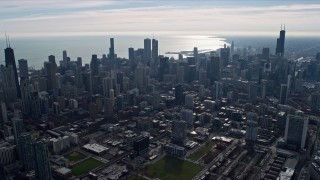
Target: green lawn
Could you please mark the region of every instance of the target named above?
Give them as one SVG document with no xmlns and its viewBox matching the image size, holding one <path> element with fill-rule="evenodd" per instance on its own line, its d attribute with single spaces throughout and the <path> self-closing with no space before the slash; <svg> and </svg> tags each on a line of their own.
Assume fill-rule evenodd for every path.
<svg viewBox="0 0 320 180">
<path fill-rule="evenodd" d="M 104 164 L 103 163 L 103 162 L 97 160 L 93 158 L 88 158 L 90 159 L 87 159 L 75 165 L 71 168 L 73 174 L 76 176 L 83 175 L 81 174 L 87 173 L 92 170 Z"/>
<path fill-rule="evenodd" d="M 147 166 L 145 172 L 145 174 L 149 177 L 155 178 L 159 178 L 163 180 L 191 180 L 196 174 L 200 172 L 204 168 L 200 165 L 198 165 L 193 163 L 169 156 L 165 156 L 165 157 L 161 159 L 155 163 Z"/>
<path fill-rule="evenodd" d="M 72 152 L 64 156 L 66 158 L 71 161 L 76 161 L 86 158 L 87 156 L 79 152 L 75 151 Z"/>
<path fill-rule="evenodd" d="M 195 161 L 197 160 L 208 153 L 212 147 L 215 143 L 212 141 L 207 142 L 205 145 L 202 146 L 197 150 L 188 156 L 187 158 Z"/>
</svg>

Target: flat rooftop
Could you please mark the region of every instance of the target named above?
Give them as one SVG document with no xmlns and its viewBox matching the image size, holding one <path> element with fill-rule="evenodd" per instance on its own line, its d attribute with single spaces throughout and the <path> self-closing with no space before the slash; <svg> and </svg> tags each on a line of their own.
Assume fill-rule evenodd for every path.
<svg viewBox="0 0 320 180">
<path fill-rule="evenodd" d="M 95 143 L 91 144 L 87 144 L 83 146 L 83 148 L 97 153 L 101 153 L 108 150 L 110 148 L 105 147 Z"/>
<path fill-rule="evenodd" d="M 222 136 L 216 136 L 212 138 L 212 140 L 216 140 L 228 143 L 232 142 L 232 140 L 233 139 Z"/>
</svg>

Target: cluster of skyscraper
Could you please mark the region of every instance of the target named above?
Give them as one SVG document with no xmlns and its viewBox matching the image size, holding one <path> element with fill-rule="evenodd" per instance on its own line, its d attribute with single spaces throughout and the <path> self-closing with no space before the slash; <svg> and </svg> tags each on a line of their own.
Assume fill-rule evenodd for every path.
<svg viewBox="0 0 320 180">
<path fill-rule="evenodd" d="M 114 39 L 110 37 L 110 45 L 107 55 L 98 56 L 94 53 L 89 64 L 83 64 L 81 56 L 72 61 L 64 50 L 58 66 L 54 55 L 50 55 L 41 70 L 29 72 L 27 60 L 19 59 L 17 69 L 14 52 L 9 43 L 5 51 L 5 65 L 0 66 L 0 109 L 1 124 L 11 124 L 18 156 L 24 169 L 28 171 L 34 170 L 36 175 L 40 179 L 51 179 L 51 174 L 48 156 L 48 142 L 42 138 L 34 138 L 30 132 L 26 132 L 23 121 L 33 125 L 37 125 L 41 131 L 85 119 L 85 121 L 92 120 L 97 124 L 104 122 L 118 123 L 120 118 L 127 118 L 132 119 L 133 114 L 140 118 L 136 123 L 138 129 L 150 129 L 148 119 L 144 122 L 142 117 L 146 117 L 153 110 L 157 112 L 167 111 L 172 112 L 169 127 L 171 144 L 166 144 L 166 152 L 173 155 L 184 156 L 186 152 L 185 148 L 189 142 L 190 133 L 197 129 L 203 136 L 207 136 L 208 128 L 217 124 L 223 130 L 227 129 L 231 133 L 240 133 L 229 126 L 231 125 L 240 130 L 245 130 L 244 138 L 248 144 L 256 144 L 260 137 L 267 137 L 274 129 L 279 130 L 282 137 L 278 142 L 279 145 L 293 150 L 305 149 L 309 119 L 302 111 L 295 111 L 299 108 L 308 113 L 303 102 L 294 100 L 304 97 L 302 85 L 305 79 L 311 79 L 320 72 L 318 68 L 308 67 L 297 71 L 297 62 L 285 59 L 285 30 L 281 29 L 280 36 L 277 40 L 275 54 L 271 54 L 269 48 L 263 48 L 261 53 L 252 55 L 248 49 L 236 49 L 233 41 L 230 47 L 226 45 L 218 50 L 207 53 L 199 53 L 197 46 L 193 50 L 193 56 L 185 57 L 179 54 L 179 61 L 159 54 L 158 39 L 144 39 L 144 48 L 128 48 L 128 59 L 118 58 L 115 52 Z M 140 135 L 133 140 L 134 155 L 138 156 L 148 150 L 150 138 Z M 320 107 L 320 83 L 315 83 L 316 92 L 312 90 L 310 105 L 312 112 L 316 114 Z M 275 126 L 270 114 L 274 114 L 278 110 Z M 226 109 L 228 105 L 247 110 L 243 113 L 233 107 Z M 320 67 L 320 54 L 316 63 L 316 67 Z M 59 154 L 63 148 L 57 148 L 53 152 Z M 8 136 L 3 129 L 4 137 Z M 292 109 L 289 105 L 297 107 Z M 307 72 L 301 71 L 308 68 Z M 231 119 L 232 122 L 224 123 Z"/>
</svg>

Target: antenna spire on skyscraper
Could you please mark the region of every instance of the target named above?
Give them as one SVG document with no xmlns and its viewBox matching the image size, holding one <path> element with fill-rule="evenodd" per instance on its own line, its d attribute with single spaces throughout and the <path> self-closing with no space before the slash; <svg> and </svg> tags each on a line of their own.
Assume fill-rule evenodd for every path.
<svg viewBox="0 0 320 180">
<path fill-rule="evenodd" d="M 8 46 L 10 49 L 10 39 L 8 34 Z"/>
<path fill-rule="evenodd" d="M 6 44 L 7 49 L 8 47 L 8 38 L 6 33 L 5 31 Z"/>
</svg>

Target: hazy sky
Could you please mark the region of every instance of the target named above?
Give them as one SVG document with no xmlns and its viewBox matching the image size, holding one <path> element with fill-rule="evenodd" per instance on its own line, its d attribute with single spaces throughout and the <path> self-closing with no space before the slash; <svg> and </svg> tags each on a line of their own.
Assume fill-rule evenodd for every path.
<svg viewBox="0 0 320 180">
<path fill-rule="evenodd" d="M 98 0 L 22 0 L 18 1 L 10 0 L 0 0 L 0 33 L 8 32 L 12 36 L 24 36 L 86 34 L 140 34 L 149 33 L 162 34 L 167 33 L 213 35 L 233 35 L 237 34 L 252 35 L 273 34 L 279 30 L 281 23 L 285 23 L 287 31 L 294 35 L 319 35 L 320 25 L 319 21 L 320 17 L 320 0 L 314 0 L 300 1 L 296 0 L 281 1 L 277 0 L 201 0 L 178 1 L 164 0 L 159 1 L 145 0 L 118 1 Z"/>
</svg>

